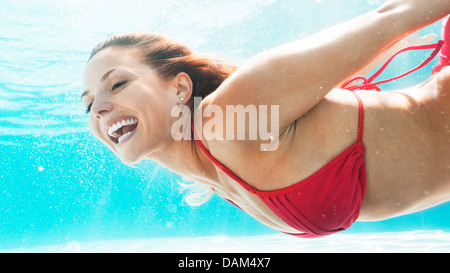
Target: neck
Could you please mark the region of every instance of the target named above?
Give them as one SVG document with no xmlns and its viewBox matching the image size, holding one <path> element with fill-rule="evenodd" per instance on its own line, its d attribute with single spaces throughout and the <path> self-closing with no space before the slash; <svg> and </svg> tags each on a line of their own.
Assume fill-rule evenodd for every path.
<svg viewBox="0 0 450 273">
<path fill-rule="evenodd" d="M 194 140 L 181 139 L 183 140 L 173 140 L 163 148 L 159 149 L 162 152 L 153 154 L 147 157 L 168 169 L 190 180 L 192 180 L 213 186 L 217 183 L 218 179 L 216 170 L 214 165 L 205 155 Z"/>
</svg>

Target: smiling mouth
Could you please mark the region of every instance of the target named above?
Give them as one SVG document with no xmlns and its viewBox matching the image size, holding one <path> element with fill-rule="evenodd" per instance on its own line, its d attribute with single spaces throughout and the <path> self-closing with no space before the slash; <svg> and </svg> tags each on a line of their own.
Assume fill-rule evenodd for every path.
<svg viewBox="0 0 450 273">
<path fill-rule="evenodd" d="M 137 127 L 138 123 L 137 119 L 126 119 L 117 122 L 111 126 L 107 129 L 107 133 L 110 138 L 115 144 L 119 144 L 120 143 L 130 135 L 134 132 Z"/>
</svg>

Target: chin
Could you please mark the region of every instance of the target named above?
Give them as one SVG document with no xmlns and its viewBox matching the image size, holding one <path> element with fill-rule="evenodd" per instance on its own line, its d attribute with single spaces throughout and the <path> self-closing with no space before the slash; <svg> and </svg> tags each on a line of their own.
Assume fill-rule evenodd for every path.
<svg viewBox="0 0 450 273">
<path fill-rule="evenodd" d="M 125 154 L 116 154 L 119 158 L 124 164 L 129 166 L 137 164 L 144 160 L 144 158 L 138 154 L 134 153 L 131 154 L 129 153 Z"/>
</svg>

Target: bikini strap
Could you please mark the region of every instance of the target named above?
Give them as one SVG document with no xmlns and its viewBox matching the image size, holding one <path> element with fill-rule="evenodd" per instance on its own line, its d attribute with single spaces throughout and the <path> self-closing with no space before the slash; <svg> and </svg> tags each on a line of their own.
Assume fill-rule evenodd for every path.
<svg viewBox="0 0 450 273">
<path fill-rule="evenodd" d="M 438 53 L 444 44 L 444 40 L 439 40 L 436 44 L 407 47 L 399 51 L 389 58 L 381 68 L 375 72 L 372 76 L 367 79 L 362 76 L 357 76 L 350 79 L 343 83 L 341 87 L 342 88 L 352 91 L 357 90 L 367 90 L 376 89 L 377 91 L 381 91 L 377 85 L 392 81 L 405 76 L 423 67 L 429 63 Z M 426 60 L 416 67 L 405 73 L 399 76 L 390 79 L 377 82 L 373 83 L 372 81 L 376 79 L 384 70 L 393 59 L 397 55 L 405 51 L 414 50 L 420 50 L 422 49 L 434 49 L 430 56 Z M 358 142 L 362 142 L 363 133 L 364 113 L 364 109 L 363 104 L 360 97 L 356 93 L 352 92 L 355 96 L 358 102 L 359 112 L 358 135 Z M 364 83 L 348 87 L 348 85 L 356 80 L 363 80 Z"/>
<path fill-rule="evenodd" d="M 362 142 L 363 133 L 364 119 L 364 107 L 361 99 L 355 92 L 351 92 L 356 98 L 358 102 L 359 113 L 358 132 L 358 142 Z"/>
<path fill-rule="evenodd" d="M 194 135 L 194 138 L 196 142 L 205 155 L 220 169 L 224 172 L 230 177 L 237 182 L 248 191 L 255 194 L 258 191 L 254 187 L 246 183 L 237 176 L 230 170 L 224 165 L 210 154 L 210 153 L 198 137 L 195 131 L 194 125 L 194 121 L 192 121 L 191 126 L 192 131 Z"/>
<path fill-rule="evenodd" d="M 417 46 L 413 46 L 405 48 L 397 52 L 387 60 L 383 66 L 375 72 L 372 76 L 367 79 L 362 76 L 358 76 L 351 78 L 342 84 L 341 88 L 353 91 L 354 90 L 370 90 L 374 89 L 378 91 L 381 91 L 378 85 L 392 81 L 400 78 L 412 73 L 428 64 L 439 52 L 445 42 L 443 40 L 439 40 L 436 44 L 425 45 Z M 379 76 L 394 58 L 394 57 L 403 52 L 413 50 L 423 50 L 425 49 L 434 49 L 430 56 L 423 62 L 416 67 L 399 76 L 390 79 L 377 82 L 371 82 Z M 363 80 L 364 83 L 348 87 L 346 86 L 356 80 Z"/>
</svg>

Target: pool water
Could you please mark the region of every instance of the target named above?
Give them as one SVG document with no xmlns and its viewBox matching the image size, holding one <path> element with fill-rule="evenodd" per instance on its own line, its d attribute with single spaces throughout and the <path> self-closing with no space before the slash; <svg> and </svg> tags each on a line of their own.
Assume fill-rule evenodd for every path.
<svg viewBox="0 0 450 273">
<path fill-rule="evenodd" d="M 374 0 L 330 0 L 278 1 L 274 0 L 218 1 L 118 1 L 69 1 L 43 0 L 14 1 L 0 0 L 0 159 L 0 251 L 41 252 L 197 252 L 233 251 L 304 252 L 317 252 L 324 248 L 334 251 L 432 251 L 447 252 L 450 228 L 449 205 L 442 205 L 426 211 L 385 221 L 354 224 L 350 229 L 335 236 L 309 241 L 291 237 L 269 229 L 218 197 L 199 207 L 190 207 L 183 199 L 186 193 L 178 184 L 182 178 L 150 161 L 143 162 L 133 167 L 124 165 L 89 133 L 86 114 L 80 101 L 83 68 L 92 48 L 107 37 L 119 32 L 144 30 L 164 33 L 202 52 L 211 52 L 239 63 L 260 51 L 303 37 L 372 9 L 382 1 Z M 382 77 L 416 65 L 426 58 L 428 52 L 411 52 L 398 57 Z M 408 86 L 424 80 L 430 75 L 432 65 L 397 82 L 395 86 Z M 440 24 L 436 22 L 421 33 L 440 33 Z M 300 244 L 291 244 L 297 239 Z"/>
<path fill-rule="evenodd" d="M 127 253 L 446 253 L 450 252 L 450 233 L 441 231 L 422 231 L 345 234 L 338 234 L 331 237 L 308 240 L 293 241 L 291 236 L 283 234 L 260 235 L 254 236 L 204 236 L 195 238 L 177 237 L 135 239 L 80 242 L 75 240 L 59 245 L 49 245 L 40 247 L 9 249 L 7 253 Z"/>
</svg>

